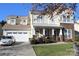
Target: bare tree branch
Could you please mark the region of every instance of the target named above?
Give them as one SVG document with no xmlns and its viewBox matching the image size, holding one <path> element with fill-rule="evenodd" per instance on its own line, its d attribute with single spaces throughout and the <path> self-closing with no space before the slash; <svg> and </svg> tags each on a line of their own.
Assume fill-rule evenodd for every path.
<svg viewBox="0 0 79 59">
<path fill-rule="evenodd" d="M 58 14 L 65 10 L 65 9 L 69 9 L 70 7 L 74 12 L 76 8 L 76 4 L 74 3 L 51 3 L 47 4 L 45 3 L 41 3 L 39 4 L 33 4 L 32 9 L 32 11 L 40 11 L 40 10 L 44 11 L 45 14 L 49 14 L 52 15 L 56 10 L 57 14 Z M 40 8 L 39 9 L 39 7 L 40 7 Z"/>
</svg>

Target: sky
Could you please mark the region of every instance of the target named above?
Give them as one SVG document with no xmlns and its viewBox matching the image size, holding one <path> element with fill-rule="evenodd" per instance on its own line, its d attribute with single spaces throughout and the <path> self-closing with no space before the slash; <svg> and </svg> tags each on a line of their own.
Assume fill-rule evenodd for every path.
<svg viewBox="0 0 79 59">
<path fill-rule="evenodd" d="M 78 2 L 77 7 L 75 13 L 76 20 L 79 20 L 79 4 Z"/>
<path fill-rule="evenodd" d="M 24 16 L 28 16 L 30 9 L 31 11 L 32 6 L 33 5 L 29 3 L 23 4 L 25 3 L 0 3 L 0 21 L 3 20 L 5 20 L 7 16 L 11 15 Z M 75 16 L 78 21 L 79 18 L 79 4 L 77 4 L 77 6 Z"/>
<path fill-rule="evenodd" d="M 7 19 L 6 18 L 6 16 L 12 15 L 23 16 L 27 16 L 29 12 L 30 8 L 31 10 L 32 5 L 30 4 L 18 3 L 3 3 L 1 4 L 0 2 L 0 21 L 3 20 Z"/>
</svg>

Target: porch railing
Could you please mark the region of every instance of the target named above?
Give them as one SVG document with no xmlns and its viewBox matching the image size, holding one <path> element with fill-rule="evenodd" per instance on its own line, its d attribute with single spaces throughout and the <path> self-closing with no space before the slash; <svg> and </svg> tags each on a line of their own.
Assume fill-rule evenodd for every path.
<svg viewBox="0 0 79 59">
<path fill-rule="evenodd" d="M 33 26 L 60 26 L 60 24 L 55 24 L 51 23 L 47 24 L 49 23 L 33 23 Z"/>
</svg>

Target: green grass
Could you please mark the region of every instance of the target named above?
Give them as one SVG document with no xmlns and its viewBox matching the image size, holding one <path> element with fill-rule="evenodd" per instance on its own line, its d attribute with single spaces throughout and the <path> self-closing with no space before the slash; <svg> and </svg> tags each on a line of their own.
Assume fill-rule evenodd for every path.
<svg viewBox="0 0 79 59">
<path fill-rule="evenodd" d="M 50 45 L 38 46 L 33 46 L 33 48 L 37 56 L 70 56 L 74 55 L 74 53 L 73 49 L 72 44 L 68 43 L 69 44 L 62 44 L 54 45 Z"/>
</svg>

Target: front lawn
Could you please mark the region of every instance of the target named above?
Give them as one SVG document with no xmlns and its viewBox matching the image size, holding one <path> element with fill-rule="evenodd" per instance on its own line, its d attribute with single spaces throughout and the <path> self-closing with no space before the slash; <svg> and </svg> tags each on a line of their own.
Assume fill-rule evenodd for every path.
<svg viewBox="0 0 79 59">
<path fill-rule="evenodd" d="M 37 56 L 70 56 L 74 55 L 73 47 L 72 44 L 68 43 L 69 44 L 61 44 L 49 45 L 37 46 L 33 46 L 33 48 Z"/>
</svg>

